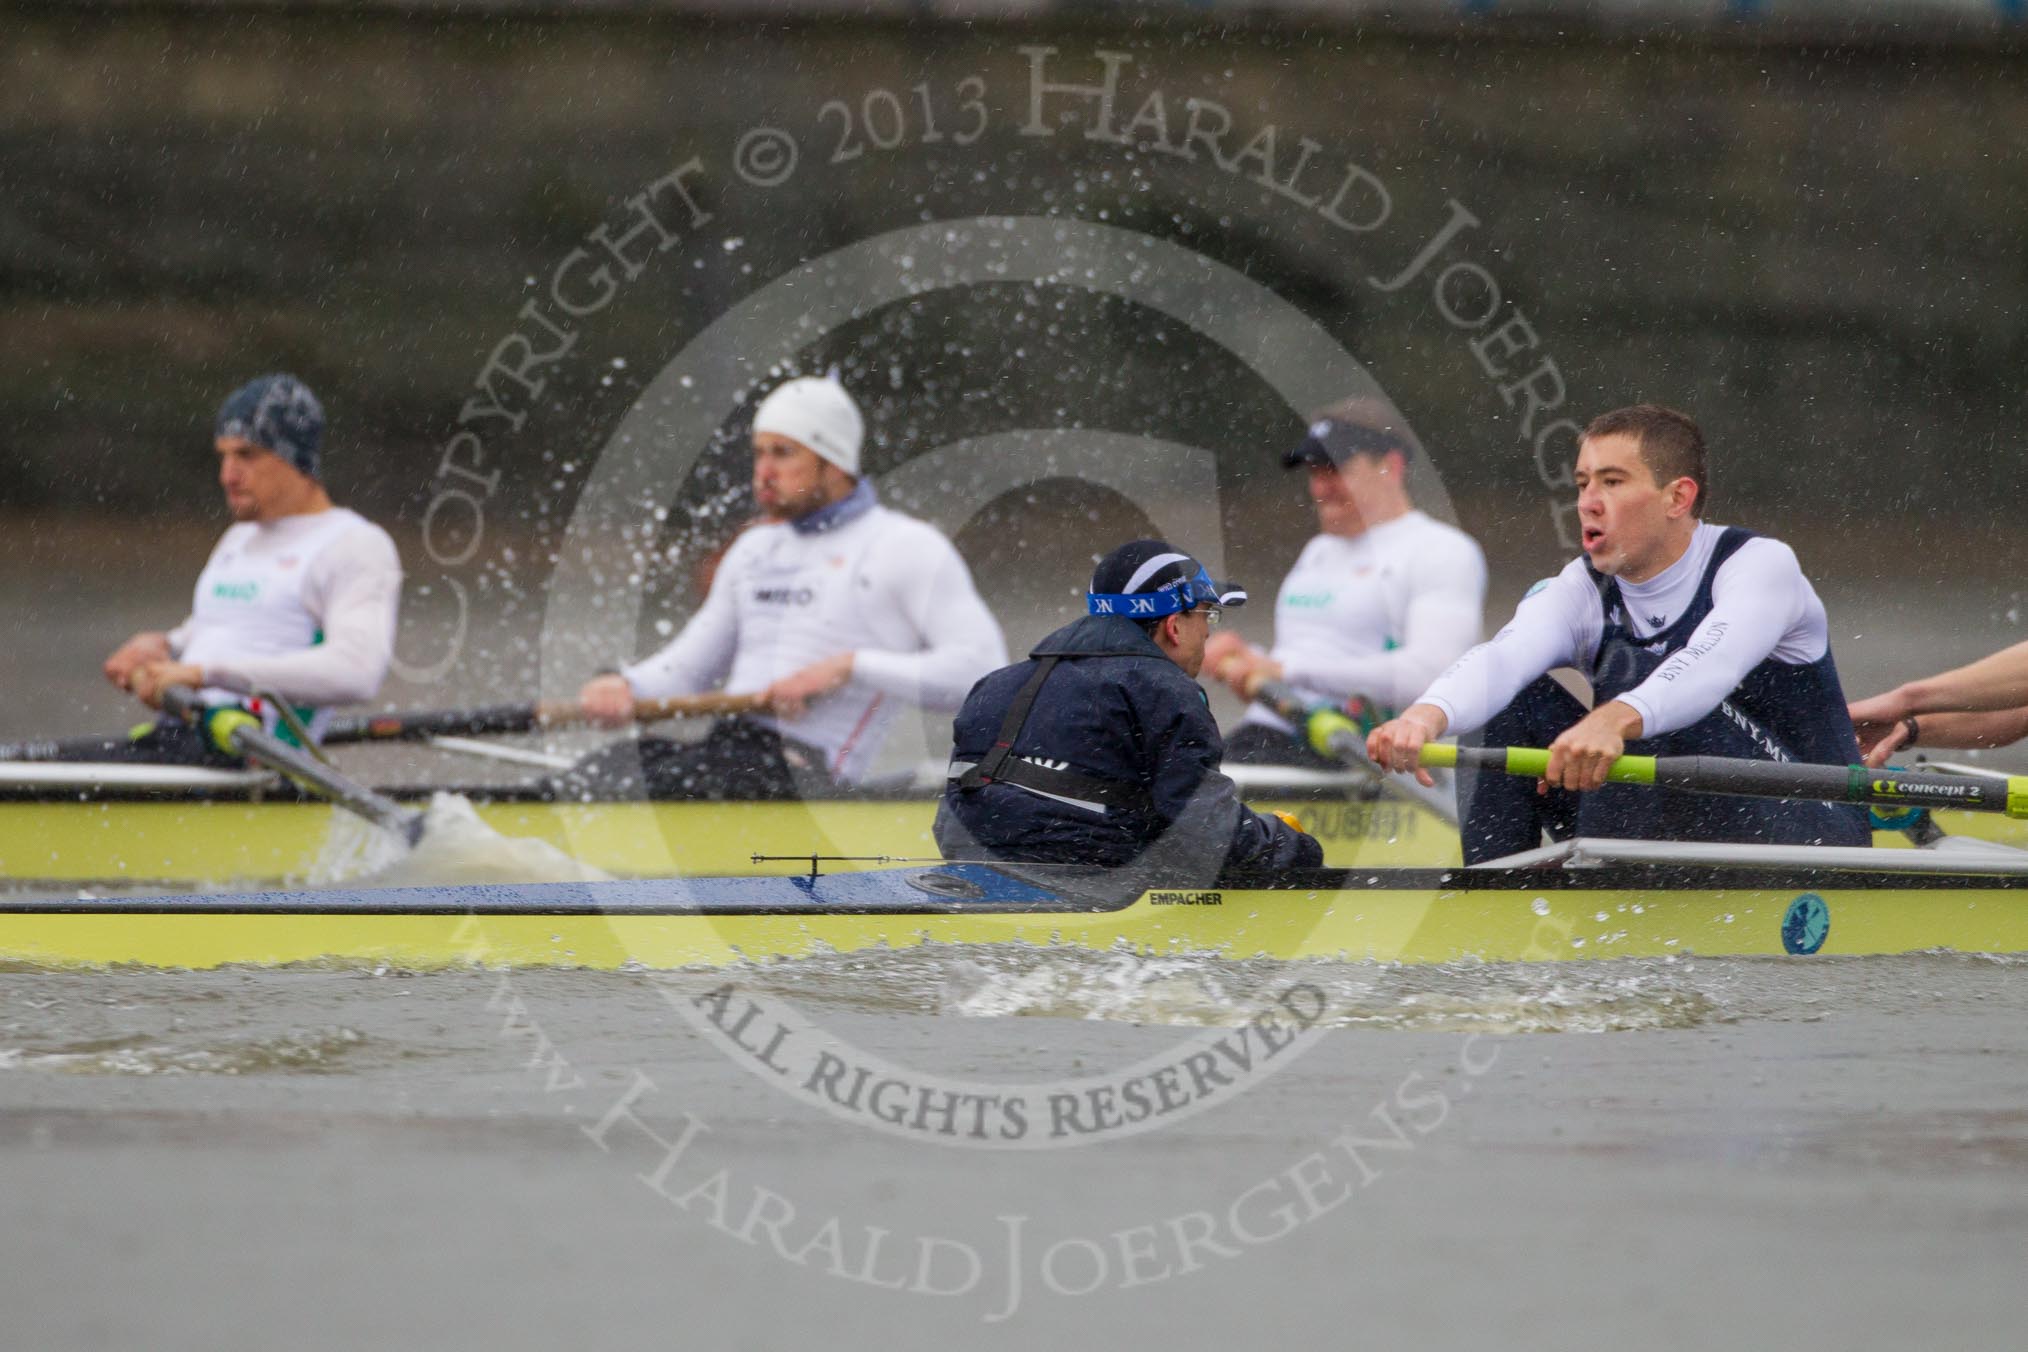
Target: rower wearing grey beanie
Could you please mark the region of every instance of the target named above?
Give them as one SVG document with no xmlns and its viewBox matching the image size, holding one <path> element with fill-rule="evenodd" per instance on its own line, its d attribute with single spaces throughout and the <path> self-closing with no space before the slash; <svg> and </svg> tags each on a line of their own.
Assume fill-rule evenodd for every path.
<svg viewBox="0 0 2028 1352">
<path fill-rule="evenodd" d="M 401 582 L 400 558 L 388 533 L 351 510 L 334 505 L 323 479 L 324 408 L 306 384 L 290 374 L 270 374 L 248 381 L 225 398 L 214 420 L 214 447 L 225 504 L 234 519 L 200 574 L 189 615 L 172 629 L 137 633 L 107 659 L 102 669 L 109 680 L 153 706 L 171 685 L 199 688 L 208 703 L 257 706 L 269 695 L 305 715 L 313 734 L 328 706 L 368 701 L 377 694 L 390 665 Z M 220 757 L 186 726 L 166 718 L 131 741 L 102 747 L 92 759 L 211 761 Z"/>
<path fill-rule="evenodd" d="M 720 720 L 703 740 L 683 743 L 656 738 L 618 743 L 575 767 L 553 786 L 566 796 L 787 798 L 858 784 L 873 771 L 890 727 L 905 707 L 954 711 L 977 678 L 1005 661 L 1005 639 L 955 548 L 935 527 L 880 504 L 872 484 L 860 475 L 866 424 L 855 400 L 835 376 L 793 378 L 775 387 L 757 406 L 752 421 L 752 487 L 763 521 L 736 539 L 714 575 L 704 604 L 662 650 L 585 684 L 579 701 L 597 720 L 618 727 L 630 719 L 635 702 L 720 690 L 759 697 L 757 712 Z"/>
</svg>

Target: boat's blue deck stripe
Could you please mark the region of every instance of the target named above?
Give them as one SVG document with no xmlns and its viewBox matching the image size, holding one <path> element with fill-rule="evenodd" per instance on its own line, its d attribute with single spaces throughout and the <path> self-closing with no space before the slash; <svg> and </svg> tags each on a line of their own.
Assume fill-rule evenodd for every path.
<svg viewBox="0 0 2028 1352">
<path fill-rule="evenodd" d="M 752 876 L 567 883 L 507 884 L 50 899 L 0 898 L 0 914 L 550 914 L 554 915 L 931 914 L 986 912 L 1072 913 L 1124 909 L 1132 898 L 1107 903 L 1066 896 L 974 864 L 810 876 Z M 1575 870 L 1354 869 L 1300 871 L 1275 878 L 1223 884 L 1226 890 L 1251 888 L 1288 893 L 1293 900 L 1324 901 L 1343 891 L 1539 892 L 1644 890 L 1663 898 L 1672 892 L 1731 893 L 1820 890 L 1955 891 L 2020 891 L 2028 904 L 2028 876 L 1920 875 L 1792 868 L 1715 870 L 1690 866 L 1609 865 Z M 954 875 L 972 885 L 964 896 L 937 895 L 911 885 L 909 879 L 927 874 Z M 1202 890 L 1203 883 L 1178 880 L 1170 886 Z"/>
</svg>

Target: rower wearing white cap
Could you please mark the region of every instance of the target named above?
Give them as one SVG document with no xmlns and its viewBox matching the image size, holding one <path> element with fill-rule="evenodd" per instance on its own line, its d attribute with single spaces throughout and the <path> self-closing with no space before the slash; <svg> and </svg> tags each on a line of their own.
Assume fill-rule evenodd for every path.
<svg viewBox="0 0 2028 1352">
<path fill-rule="evenodd" d="M 255 695 L 271 695 L 309 716 L 313 734 L 321 707 L 368 700 L 378 692 L 391 662 L 402 572 L 396 547 L 386 532 L 349 509 L 334 506 L 322 479 L 323 408 L 307 386 L 289 374 L 256 377 L 231 394 L 218 411 L 214 438 L 221 487 L 235 522 L 220 539 L 198 580 L 191 615 L 172 630 L 138 632 L 104 661 L 106 678 L 153 706 L 168 685 L 196 687 L 211 704 L 253 704 Z M 194 727 L 167 718 L 136 730 L 134 738 L 91 746 L 81 742 L 63 758 L 206 762 L 226 760 Z"/>
<path fill-rule="evenodd" d="M 658 796 L 783 797 L 864 779 L 903 706 L 954 711 L 977 678 L 1005 661 L 1004 637 L 953 545 L 931 525 L 883 506 L 860 473 L 864 425 L 857 403 L 834 377 L 790 379 L 765 397 L 755 414 L 752 437 L 754 497 L 766 521 L 740 535 L 717 570 L 703 605 L 671 643 L 649 657 L 586 683 L 579 700 L 591 714 L 616 727 L 630 716 L 634 702 L 719 689 L 762 696 L 768 713 L 720 720 L 702 741 L 687 744 L 651 738 L 609 749 L 569 772 L 563 790 L 601 795 L 646 790 Z"/>
</svg>

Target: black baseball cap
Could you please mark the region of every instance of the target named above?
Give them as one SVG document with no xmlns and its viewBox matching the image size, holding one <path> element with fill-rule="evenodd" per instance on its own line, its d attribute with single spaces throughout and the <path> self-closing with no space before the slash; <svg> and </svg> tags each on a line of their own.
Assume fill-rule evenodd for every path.
<svg viewBox="0 0 2028 1352">
<path fill-rule="evenodd" d="M 1413 454 L 1413 444 L 1407 437 L 1392 429 L 1382 428 L 1325 415 L 1310 423 L 1303 441 L 1282 456 L 1283 468 L 1293 468 L 1304 465 L 1333 468 L 1340 467 L 1355 454 L 1383 454 L 1389 451 L 1399 451 L 1405 458 Z"/>
</svg>

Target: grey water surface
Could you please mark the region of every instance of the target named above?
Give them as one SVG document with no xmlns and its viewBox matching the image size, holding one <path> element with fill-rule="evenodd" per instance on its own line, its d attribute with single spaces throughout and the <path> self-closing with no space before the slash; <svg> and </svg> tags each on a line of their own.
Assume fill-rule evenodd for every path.
<svg viewBox="0 0 2028 1352">
<path fill-rule="evenodd" d="M 2017 1277 L 2028 1226 L 2028 990 L 2019 961 L 1946 955 L 1857 960 L 1631 962 L 1459 969 L 1195 962 L 1148 971 L 1110 956 L 941 949 L 732 972 L 727 981 L 785 999 L 859 1056 L 922 1082 L 940 1074 L 1041 1096 L 1057 1080 L 1179 1062 L 1202 1023 L 1295 980 L 1324 994 L 1316 1040 L 1218 1105 L 1147 1131 L 1024 1151 L 898 1137 L 801 1101 L 673 1012 L 719 978 L 547 972 L 10 972 L 0 975 L 0 1288 L 10 1346 L 44 1348 L 533 1348 L 559 1345 L 866 1348 L 1256 1345 L 1849 1349 L 1933 1344 L 2015 1345 L 2028 1302 Z"/>
</svg>

